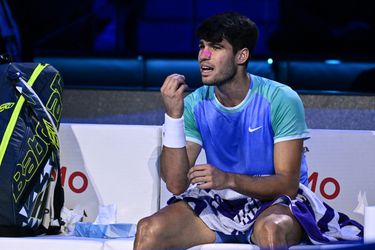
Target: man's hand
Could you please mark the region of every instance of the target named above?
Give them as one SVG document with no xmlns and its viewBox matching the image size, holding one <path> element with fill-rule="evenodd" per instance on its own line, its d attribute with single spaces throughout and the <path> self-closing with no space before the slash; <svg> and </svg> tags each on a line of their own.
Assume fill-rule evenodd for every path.
<svg viewBox="0 0 375 250">
<path fill-rule="evenodd" d="M 181 118 L 183 114 L 184 104 L 184 92 L 188 87 L 185 82 L 185 76 L 177 74 L 172 74 L 167 77 L 164 82 L 161 88 L 161 92 L 163 101 L 167 115 L 173 118 Z"/>
<path fill-rule="evenodd" d="M 203 189 L 220 189 L 229 188 L 231 179 L 230 178 L 230 174 L 222 171 L 208 164 L 204 164 L 200 165 L 196 165 L 189 169 L 188 176 L 191 184 L 195 184 L 196 183 L 198 184 L 198 188 Z"/>
</svg>

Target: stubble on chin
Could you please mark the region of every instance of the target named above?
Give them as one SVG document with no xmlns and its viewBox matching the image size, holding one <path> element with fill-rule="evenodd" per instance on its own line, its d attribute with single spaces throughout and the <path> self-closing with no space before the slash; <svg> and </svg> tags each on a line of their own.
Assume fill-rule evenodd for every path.
<svg viewBox="0 0 375 250">
<path fill-rule="evenodd" d="M 211 86 L 215 85 L 215 81 L 207 79 L 207 78 L 202 77 L 202 81 L 203 85 Z"/>
</svg>

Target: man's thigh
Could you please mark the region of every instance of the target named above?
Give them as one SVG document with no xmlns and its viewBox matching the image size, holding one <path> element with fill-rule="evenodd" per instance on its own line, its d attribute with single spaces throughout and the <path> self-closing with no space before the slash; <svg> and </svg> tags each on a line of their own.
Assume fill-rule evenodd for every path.
<svg viewBox="0 0 375 250">
<path fill-rule="evenodd" d="M 186 248 L 200 244 L 209 243 L 213 243 L 215 240 L 215 232 L 209 229 L 204 223 L 194 212 L 186 202 L 182 201 L 168 205 L 147 219 L 150 220 L 151 224 L 158 232 L 157 234 L 159 238 L 159 246 L 165 246 L 165 248 Z"/>
</svg>

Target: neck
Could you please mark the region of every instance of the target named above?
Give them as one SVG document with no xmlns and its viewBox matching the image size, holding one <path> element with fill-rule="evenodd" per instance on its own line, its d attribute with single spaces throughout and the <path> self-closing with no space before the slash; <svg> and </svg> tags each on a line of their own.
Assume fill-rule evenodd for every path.
<svg viewBox="0 0 375 250">
<path fill-rule="evenodd" d="M 224 84 L 219 85 L 215 86 L 215 95 L 221 104 L 227 107 L 233 107 L 238 105 L 243 101 L 247 94 L 249 90 L 250 86 L 250 77 L 247 73 L 247 72 L 242 73 L 244 74 L 237 74 L 231 81 Z"/>
</svg>

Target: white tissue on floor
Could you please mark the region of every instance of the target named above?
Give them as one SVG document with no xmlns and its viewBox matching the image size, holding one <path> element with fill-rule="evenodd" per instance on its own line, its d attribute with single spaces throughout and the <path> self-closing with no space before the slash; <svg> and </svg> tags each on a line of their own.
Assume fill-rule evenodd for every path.
<svg viewBox="0 0 375 250">
<path fill-rule="evenodd" d="M 65 207 L 62 208 L 61 215 L 62 220 L 65 224 L 62 227 L 62 233 L 68 235 L 73 235 L 76 223 L 80 222 L 83 220 L 84 214 L 84 209 L 79 206 L 78 206 L 73 209 L 69 209 Z"/>
</svg>

